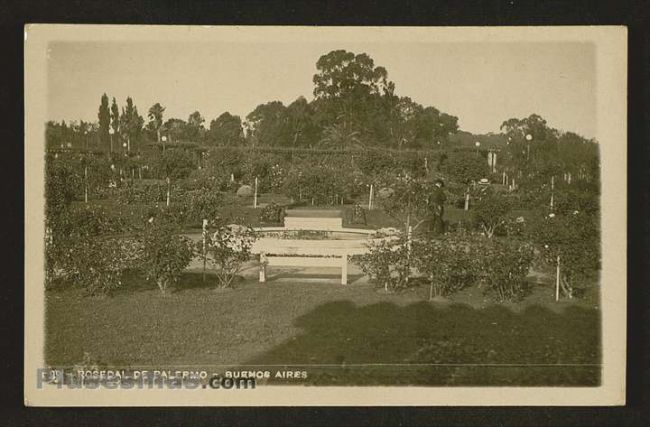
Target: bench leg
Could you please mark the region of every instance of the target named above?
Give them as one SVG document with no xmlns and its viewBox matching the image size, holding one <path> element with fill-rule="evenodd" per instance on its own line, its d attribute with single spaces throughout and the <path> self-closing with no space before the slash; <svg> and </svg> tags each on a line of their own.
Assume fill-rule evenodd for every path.
<svg viewBox="0 0 650 427">
<path fill-rule="evenodd" d="M 347 254 L 343 254 L 342 259 L 342 263 L 341 284 L 343 285 L 347 285 L 348 262 L 348 256 Z"/>
<path fill-rule="evenodd" d="M 266 279 L 266 257 L 264 253 L 260 253 L 259 277 L 259 283 L 265 283 Z"/>
</svg>

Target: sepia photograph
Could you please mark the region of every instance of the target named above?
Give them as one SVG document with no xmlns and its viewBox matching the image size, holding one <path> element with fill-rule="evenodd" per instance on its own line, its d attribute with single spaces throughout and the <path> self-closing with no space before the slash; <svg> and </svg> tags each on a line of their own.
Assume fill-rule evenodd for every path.
<svg viewBox="0 0 650 427">
<path fill-rule="evenodd" d="M 26 251 L 25 400 L 28 405 L 104 406 L 141 404 L 164 405 L 386 404 L 553 405 L 625 404 L 626 31 L 621 27 L 440 28 L 172 27 L 89 25 L 33 25 L 25 27 L 26 115 Z"/>
</svg>

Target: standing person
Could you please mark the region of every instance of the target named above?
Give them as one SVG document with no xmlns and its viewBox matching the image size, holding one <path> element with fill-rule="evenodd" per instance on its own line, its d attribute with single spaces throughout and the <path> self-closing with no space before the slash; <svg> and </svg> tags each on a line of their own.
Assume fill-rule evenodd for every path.
<svg viewBox="0 0 650 427">
<path fill-rule="evenodd" d="M 443 217 L 444 213 L 444 205 L 446 198 L 443 188 L 445 183 L 441 179 L 437 179 L 434 184 L 434 189 L 429 201 L 432 219 L 430 225 L 430 231 L 434 234 L 442 234 L 444 231 L 444 221 Z"/>
</svg>

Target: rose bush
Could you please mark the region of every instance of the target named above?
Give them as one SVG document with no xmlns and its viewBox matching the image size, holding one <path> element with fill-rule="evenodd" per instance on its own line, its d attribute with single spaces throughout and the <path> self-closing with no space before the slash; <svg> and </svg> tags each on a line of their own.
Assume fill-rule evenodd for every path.
<svg viewBox="0 0 650 427">
<path fill-rule="evenodd" d="M 259 216 L 259 220 L 261 223 L 272 224 L 282 224 L 284 217 L 284 208 L 276 204 L 275 202 L 271 202 L 263 208 L 260 212 Z"/>
<path fill-rule="evenodd" d="M 505 232 L 505 227 L 508 220 L 508 213 L 511 211 L 509 201 L 507 198 L 494 193 L 489 193 L 476 200 L 472 209 L 472 214 L 475 225 L 490 239 L 496 233 L 500 233 Z"/>
<path fill-rule="evenodd" d="M 557 268 L 558 256 L 560 260 L 560 284 L 564 295 L 571 297 L 586 290 L 589 285 L 597 280 L 598 272 L 600 268 L 600 219 L 598 215 L 591 215 L 577 210 L 564 215 L 558 214 L 536 215 L 525 228 L 528 239 L 536 245 L 543 265 L 553 268 Z"/>
<path fill-rule="evenodd" d="M 186 192 L 183 196 L 182 200 L 186 213 L 184 221 L 190 225 L 196 226 L 201 224 L 203 219 L 211 220 L 217 218 L 224 203 L 223 195 L 219 192 L 212 190 L 199 189 Z"/>
<path fill-rule="evenodd" d="M 140 264 L 146 275 L 147 280 L 154 280 L 164 296 L 171 285 L 177 282 L 182 272 L 189 264 L 193 255 L 193 249 L 191 241 L 186 237 L 178 235 L 178 226 L 162 215 L 147 224 L 141 237 L 142 253 Z"/>
<path fill-rule="evenodd" d="M 533 254 L 531 245 L 512 239 L 487 238 L 480 235 L 463 232 L 457 232 L 434 237 L 430 236 L 412 240 L 410 251 L 407 239 L 401 234 L 395 240 L 384 240 L 371 245 L 369 253 L 357 258 L 364 273 L 386 290 L 397 290 L 408 286 L 411 275 L 416 274 L 425 276 L 430 283 L 429 298 L 448 296 L 459 290 L 469 286 L 480 286 L 486 294 L 498 301 L 516 300 L 525 294 L 525 279 L 529 271 Z"/>
<path fill-rule="evenodd" d="M 525 279 L 529 272 L 533 257 L 533 249 L 531 245 L 513 240 L 503 239 L 486 239 L 474 249 L 478 251 L 476 257 L 480 264 L 480 281 L 486 292 L 498 301 L 511 301 L 521 298 L 525 292 Z"/>
<path fill-rule="evenodd" d="M 413 247 L 413 263 L 415 268 L 429 279 L 430 283 L 429 298 L 447 296 L 465 287 L 476 283 L 480 273 L 480 262 L 476 259 L 477 253 L 474 249 L 474 243 L 478 239 L 471 239 L 469 234 L 463 233 L 455 233 L 441 236 L 437 238 L 428 238 L 415 241 Z"/>
<path fill-rule="evenodd" d="M 379 286 L 384 288 L 384 292 L 393 292 L 404 288 L 408 285 L 410 273 L 408 247 L 406 237 L 400 234 L 393 239 L 385 239 L 369 245 L 369 253 L 354 257 L 364 273 L 369 276 L 370 280 Z"/>
<path fill-rule="evenodd" d="M 208 255 L 208 259 L 215 268 L 215 272 L 219 287 L 224 288 L 232 287 L 233 281 L 242 268 L 244 263 L 250 259 L 252 246 L 255 240 L 255 234 L 251 227 L 236 224 L 222 225 L 212 234 L 208 236 L 207 247 Z"/>
</svg>

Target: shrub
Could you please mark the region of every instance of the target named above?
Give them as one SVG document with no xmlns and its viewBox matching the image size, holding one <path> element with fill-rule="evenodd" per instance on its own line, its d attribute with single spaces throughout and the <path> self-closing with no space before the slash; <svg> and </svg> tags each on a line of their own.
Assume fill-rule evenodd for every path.
<svg viewBox="0 0 650 427">
<path fill-rule="evenodd" d="M 485 158 L 481 156 L 477 155 L 473 152 L 458 151 L 451 153 L 441 167 L 441 170 L 448 175 L 455 181 L 466 184 L 472 181 L 477 181 L 485 177 L 489 174 L 489 167 Z"/>
<path fill-rule="evenodd" d="M 370 245 L 369 252 L 360 256 L 356 257 L 363 272 L 369 276 L 370 280 L 382 287 L 386 292 L 399 290 L 406 287 L 408 283 L 410 270 L 409 265 L 408 247 L 405 236 L 400 236 L 394 239 L 384 239 Z"/>
<path fill-rule="evenodd" d="M 332 167 L 321 165 L 303 169 L 295 168 L 290 170 L 284 184 L 284 189 L 285 193 L 295 200 L 309 200 L 314 202 L 314 204 L 330 204 L 337 203 L 346 192 L 346 184 L 345 177 L 342 177 L 340 171 Z"/>
<path fill-rule="evenodd" d="M 489 239 L 497 232 L 503 230 L 507 220 L 507 216 L 510 211 L 510 205 L 507 198 L 491 193 L 484 196 L 476 201 L 472 209 L 474 221 L 477 227 L 481 229 Z"/>
<path fill-rule="evenodd" d="M 430 283 L 429 298 L 449 295 L 465 287 L 478 285 L 484 287 L 484 292 L 499 301 L 513 300 L 521 297 L 525 290 L 524 283 L 532 261 L 532 247 L 514 240 L 498 239 L 490 239 L 483 236 L 461 232 L 434 237 L 428 236 L 413 241 L 410 255 L 404 238 L 394 241 L 383 241 L 371 247 L 370 253 L 361 257 L 361 267 L 371 279 L 384 285 L 386 289 L 396 289 L 407 285 L 411 266 L 426 277 Z"/>
<path fill-rule="evenodd" d="M 45 194 L 46 210 L 46 216 L 47 220 L 52 220 L 66 208 L 71 204 L 75 197 L 76 190 L 82 184 L 73 169 L 69 164 L 51 159 L 46 164 Z"/>
<path fill-rule="evenodd" d="M 551 214 L 543 216 L 539 215 L 531 220 L 526 229 L 528 237 L 538 248 L 542 263 L 548 266 L 556 267 L 558 258 L 560 258 L 560 282 L 564 294 L 569 297 L 575 296 L 574 291 L 584 291 L 589 283 L 596 277 L 600 268 L 600 239 L 599 216 L 577 211 L 565 215 Z"/>
<path fill-rule="evenodd" d="M 287 171 L 279 164 L 275 164 L 269 169 L 267 178 L 269 182 L 269 189 L 275 191 L 280 190 L 283 186 L 287 175 Z"/>
<path fill-rule="evenodd" d="M 485 287 L 485 291 L 498 301 L 509 301 L 521 298 L 525 291 L 524 285 L 533 259 L 533 250 L 531 245 L 518 243 L 514 241 L 499 239 L 491 239 L 476 248 L 481 251 L 477 255 L 482 273 L 481 282 Z"/>
<path fill-rule="evenodd" d="M 75 279 L 92 294 L 100 293 L 104 290 L 110 291 L 113 285 L 109 282 L 103 283 L 100 277 L 96 277 L 92 272 L 106 271 L 108 276 L 117 274 L 115 269 L 122 268 L 130 258 L 123 239 L 117 239 L 113 236 L 128 230 L 129 226 L 121 216 L 109 214 L 102 206 L 92 205 L 75 206 L 71 205 L 51 217 L 48 217 L 45 242 L 46 276 L 46 286 L 50 286 L 58 277 L 66 277 Z"/>
<path fill-rule="evenodd" d="M 273 201 L 260 210 L 259 219 L 260 223 L 270 223 L 275 224 L 282 223 L 284 218 L 284 208 L 278 205 Z"/>
<path fill-rule="evenodd" d="M 121 279 L 123 270 L 127 267 L 124 261 L 124 251 L 118 238 L 98 238 L 77 241 L 76 248 L 71 252 L 67 267 L 77 282 L 81 284 L 90 295 L 108 294 L 122 285 Z"/>
<path fill-rule="evenodd" d="M 123 271 L 135 267 L 139 261 L 141 247 L 135 239 L 86 235 L 76 235 L 65 241 L 58 240 L 57 245 L 58 253 L 54 260 L 49 257 L 48 262 L 54 262 L 49 269 L 51 274 L 56 267 L 75 283 L 83 287 L 89 295 L 101 295 L 108 294 L 122 285 L 121 279 Z M 53 280 L 50 276 L 49 285 Z"/>
<path fill-rule="evenodd" d="M 223 168 L 218 168 L 213 165 L 207 165 L 199 169 L 192 171 L 188 177 L 182 181 L 182 189 L 185 191 L 199 190 L 214 191 L 233 191 L 237 188 L 232 188 L 236 185 L 231 179 L 230 172 L 226 172 Z"/>
<path fill-rule="evenodd" d="M 251 249 L 255 239 L 255 233 L 250 227 L 234 224 L 221 226 L 208 238 L 207 247 L 210 262 L 214 265 L 218 283 L 220 288 L 224 288 L 231 287 L 234 279 L 241 270 L 244 263 L 250 259 L 251 253 Z"/>
<path fill-rule="evenodd" d="M 600 208 L 600 198 L 598 192 L 588 192 L 565 187 L 559 191 L 554 191 L 554 212 L 558 214 L 570 214 L 575 210 L 591 215 L 598 215 Z M 550 196 L 548 198 L 550 201 Z"/>
<path fill-rule="evenodd" d="M 182 148 L 169 148 L 159 156 L 153 159 L 154 174 L 160 179 L 169 178 L 174 180 L 188 177 L 192 171 L 196 169 L 196 161 L 192 152 Z"/>
<path fill-rule="evenodd" d="M 241 174 L 239 170 L 244 160 L 244 157 L 247 153 L 243 150 L 237 147 L 212 147 L 206 154 L 205 163 L 217 170 L 225 170 L 228 174 L 233 173 L 237 176 Z"/>
<path fill-rule="evenodd" d="M 124 204 L 149 204 L 166 201 L 166 184 L 154 183 L 147 183 L 146 184 L 132 185 L 119 188 L 114 190 L 118 201 Z"/>
<path fill-rule="evenodd" d="M 523 215 L 515 218 L 510 218 L 506 221 L 504 226 L 506 231 L 507 236 L 517 238 L 525 238 L 524 232 L 525 234 L 526 221 Z"/>
<path fill-rule="evenodd" d="M 444 235 L 438 238 L 428 238 L 414 242 L 413 249 L 413 266 L 430 280 L 430 287 L 429 298 L 448 295 L 476 282 L 479 276 L 481 264 L 476 258 L 476 252 L 473 248 L 475 239 L 471 239 L 469 234 L 462 233 Z"/>
<path fill-rule="evenodd" d="M 219 216 L 220 210 L 223 205 L 223 198 L 222 194 L 214 190 L 199 189 L 185 193 L 183 200 L 187 213 L 185 219 L 185 221 L 195 224 L 201 224 L 203 219 L 214 220 Z"/>
<path fill-rule="evenodd" d="M 265 152 L 249 152 L 245 158 L 241 166 L 242 178 L 245 182 L 253 182 L 257 176 L 258 180 L 258 191 L 263 192 L 282 187 L 283 181 L 286 174 L 284 168 L 281 166 L 282 162 L 282 158 L 276 154 Z"/>
<path fill-rule="evenodd" d="M 154 280 L 164 295 L 171 284 L 175 284 L 183 271 L 189 264 L 193 256 L 192 243 L 187 237 L 177 235 L 178 227 L 163 217 L 155 219 L 145 227 L 142 237 L 142 254 L 141 265 L 145 272 L 147 280 Z"/>
<path fill-rule="evenodd" d="M 416 227 L 424 222 L 424 220 L 430 215 L 429 197 L 432 191 L 429 183 L 425 183 L 408 177 L 398 176 L 388 188 L 392 191 L 379 190 L 379 194 L 387 195 L 389 197 L 376 197 L 377 204 L 383 211 L 394 219 L 401 222 L 405 231 L 410 226 Z"/>
</svg>

